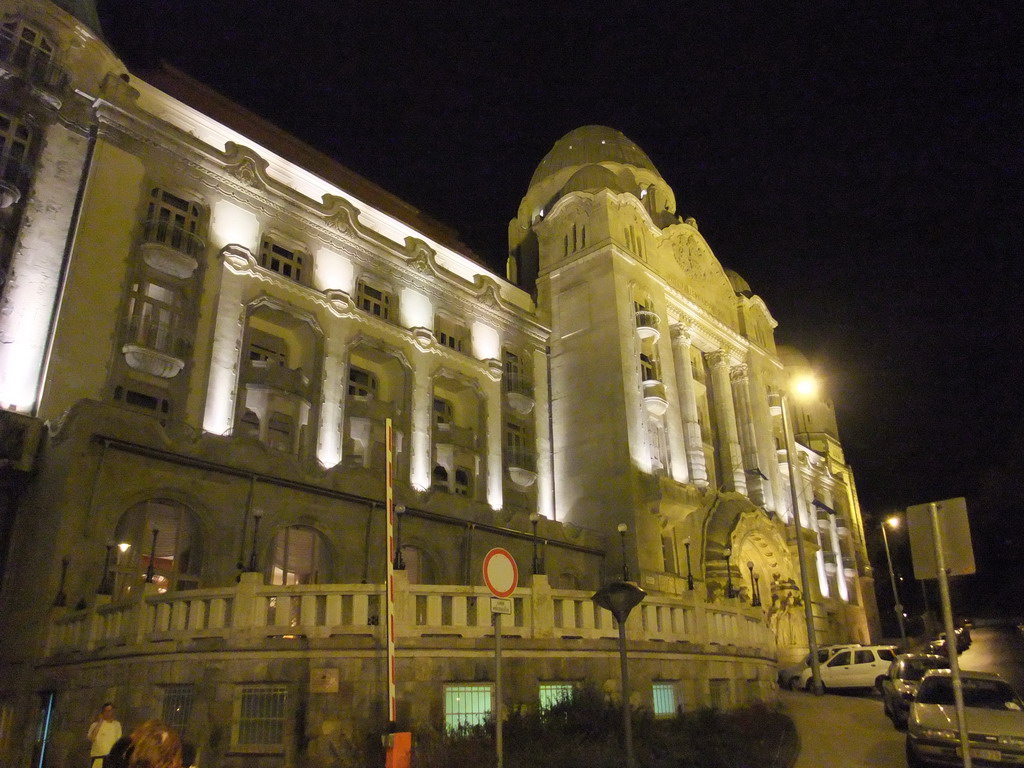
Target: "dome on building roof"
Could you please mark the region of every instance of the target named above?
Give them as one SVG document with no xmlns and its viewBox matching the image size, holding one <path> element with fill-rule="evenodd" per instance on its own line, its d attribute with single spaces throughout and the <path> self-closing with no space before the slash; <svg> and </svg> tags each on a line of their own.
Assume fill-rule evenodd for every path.
<svg viewBox="0 0 1024 768">
<path fill-rule="evenodd" d="M 94 33 L 102 38 L 102 31 L 98 14 L 95 0 L 54 0 L 55 4 L 73 16 L 90 30 Z"/>
<path fill-rule="evenodd" d="M 735 293 L 748 297 L 752 295 L 752 290 L 749 284 L 743 277 L 733 270 L 726 268 L 724 271 L 730 282 Z"/>
<path fill-rule="evenodd" d="M 647 154 L 621 132 L 605 126 L 589 125 L 571 131 L 557 141 L 538 166 L 530 181 L 531 187 L 563 169 L 604 162 L 614 162 L 648 170 L 655 174 L 660 175 Z"/>
</svg>

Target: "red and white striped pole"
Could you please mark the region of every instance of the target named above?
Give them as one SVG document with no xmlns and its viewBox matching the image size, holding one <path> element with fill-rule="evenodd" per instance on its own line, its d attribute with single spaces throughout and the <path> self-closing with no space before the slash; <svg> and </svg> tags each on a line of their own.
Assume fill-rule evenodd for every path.
<svg viewBox="0 0 1024 768">
<path fill-rule="evenodd" d="M 395 724 L 397 719 L 395 661 L 394 560 L 395 556 L 394 545 L 394 510 L 393 487 L 393 430 L 392 421 L 389 417 L 386 421 L 386 551 L 386 619 L 387 649 L 388 701 L 388 718 L 391 725 Z"/>
</svg>

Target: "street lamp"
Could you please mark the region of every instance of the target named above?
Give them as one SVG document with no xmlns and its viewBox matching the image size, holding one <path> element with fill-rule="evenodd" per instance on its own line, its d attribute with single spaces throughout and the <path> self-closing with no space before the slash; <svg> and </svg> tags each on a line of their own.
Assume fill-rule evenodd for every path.
<svg viewBox="0 0 1024 768">
<path fill-rule="evenodd" d="M 756 581 L 754 573 L 754 565 L 753 561 L 748 560 L 746 564 L 750 575 L 751 589 L 751 605 L 756 607 L 760 605 L 760 602 L 756 586 Z"/>
<path fill-rule="evenodd" d="M 622 716 L 627 768 L 637 768 L 633 748 L 629 699 L 629 686 L 625 628 L 630 611 L 643 600 L 646 595 L 644 590 L 628 581 L 613 582 L 601 588 L 592 598 L 597 605 L 610 611 L 615 618 L 618 626 L 618 634 L 622 695 Z M 625 524 L 619 526 L 620 533 L 624 534 Z"/>
<path fill-rule="evenodd" d="M 252 545 L 250 555 L 248 572 L 254 572 L 258 571 L 257 545 L 259 526 L 262 515 L 261 511 L 257 510 L 253 512 L 254 527 L 253 530 Z"/>
<path fill-rule="evenodd" d="M 731 576 L 731 547 L 726 546 L 723 550 L 726 560 L 727 573 L 726 596 L 727 598 L 731 598 L 734 596 Z"/>
<path fill-rule="evenodd" d="M 407 508 L 400 504 L 393 507 L 396 519 L 395 540 L 395 549 L 393 561 L 393 570 L 405 570 L 405 565 L 402 553 L 401 533 L 402 529 L 402 521 Z"/>
<path fill-rule="evenodd" d="M 688 591 L 694 591 L 694 581 L 691 568 L 690 547 L 691 542 L 689 537 L 687 537 L 684 542 L 685 554 L 687 569 L 687 587 Z"/>
<path fill-rule="evenodd" d="M 630 581 L 630 577 L 626 554 L 626 550 L 625 537 L 627 529 L 627 526 L 624 522 L 617 525 L 617 530 L 620 535 L 620 541 L 622 561 L 623 581 L 626 582 Z"/>
<path fill-rule="evenodd" d="M 789 421 L 788 400 L 784 392 L 776 393 L 781 413 L 789 480 L 793 518 L 803 598 L 811 673 L 812 687 L 815 694 L 820 696 L 823 692 L 818 655 L 818 649 L 813 616 L 810 583 L 800 516 L 794 464 L 795 441 Z M 793 391 L 806 397 L 814 392 L 813 378 L 802 378 L 794 383 Z"/>
<path fill-rule="evenodd" d="M 146 572 L 146 583 L 152 583 L 154 578 L 155 564 L 155 550 L 158 533 L 158 529 L 154 527 L 152 531 L 151 549 Z"/>
<path fill-rule="evenodd" d="M 538 548 L 537 527 L 541 516 L 538 512 L 534 511 L 528 516 L 532 527 L 533 547 L 533 551 L 532 574 L 537 575 L 543 573 L 543 568 L 538 553 Z"/>
<path fill-rule="evenodd" d="M 887 534 L 887 526 L 895 529 L 899 527 L 900 523 L 900 517 L 893 515 L 886 519 L 881 526 L 883 535 L 883 539 L 894 602 L 894 608 L 896 615 L 902 643 L 902 648 L 907 649 L 907 638 L 904 620 L 903 610 L 896 584 L 893 566 Z"/>
<path fill-rule="evenodd" d="M 97 595 L 111 595 L 113 591 L 110 575 L 110 567 L 111 553 L 115 545 L 114 541 L 108 541 L 105 546 L 106 550 L 105 555 L 103 572 L 100 584 L 97 590 Z"/>
</svg>

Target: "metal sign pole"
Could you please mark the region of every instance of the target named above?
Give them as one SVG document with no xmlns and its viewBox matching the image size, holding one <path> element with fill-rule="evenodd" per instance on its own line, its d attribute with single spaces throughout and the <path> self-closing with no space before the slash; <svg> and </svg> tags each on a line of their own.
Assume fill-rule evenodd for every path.
<svg viewBox="0 0 1024 768">
<path fill-rule="evenodd" d="M 954 629 L 943 545 L 936 502 L 928 505 L 930 514 L 932 534 L 946 635 L 946 651 L 949 658 L 955 705 L 957 715 L 964 768 L 972 768 L 972 760 L 969 747 L 969 741 L 956 643 L 956 637 Z"/>
<path fill-rule="evenodd" d="M 497 768 L 503 768 L 503 736 L 502 709 L 502 689 L 501 656 L 502 613 L 494 613 L 495 641 L 495 688 L 496 740 Z"/>
<path fill-rule="evenodd" d="M 385 629 L 387 642 L 388 721 L 393 726 L 397 719 L 396 702 L 395 653 L 394 582 L 394 525 L 393 472 L 393 431 L 392 420 L 388 418 L 385 425 L 386 439 L 386 618 Z"/>
</svg>

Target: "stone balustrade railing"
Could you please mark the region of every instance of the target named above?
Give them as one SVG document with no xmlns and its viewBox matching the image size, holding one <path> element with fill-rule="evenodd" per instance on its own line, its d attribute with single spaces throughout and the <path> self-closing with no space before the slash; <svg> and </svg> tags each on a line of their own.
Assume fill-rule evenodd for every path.
<svg viewBox="0 0 1024 768">
<path fill-rule="evenodd" d="M 148 584 L 133 597 L 118 603 L 99 601 L 89 608 L 73 611 L 55 609 L 48 638 L 48 656 L 77 655 L 175 651 L 182 644 L 213 638 L 226 647 L 253 647 L 271 638 L 303 637 L 310 640 L 362 635 L 380 642 L 383 637 L 383 586 L 359 584 L 275 586 L 262 584 L 262 574 L 246 573 L 235 587 L 159 594 Z M 716 647 L 731 646 L 729 653 L 774 656 L 775 643 L 761 610 L 736 601 L 706 604 L 689 591 L 679 596 L 649 595 L 627 620 L 627 635 L 630 640 L 693 644 L 714 652 Z M 484 587 L 408 584 L 404 572 L 396 572 L 396 624 L 400 647 L 403 638 L 455 637 L 482 638 L 492 634 L 489 592 Z M 538 576 L 512 596 L 513 612 L 503 623 L 503 636 L 530 639 L 614 639 L 618 631 L 609 612 L 595 606 L 589 591 L 551 589 L 545 576 Z"/>
</svg>

